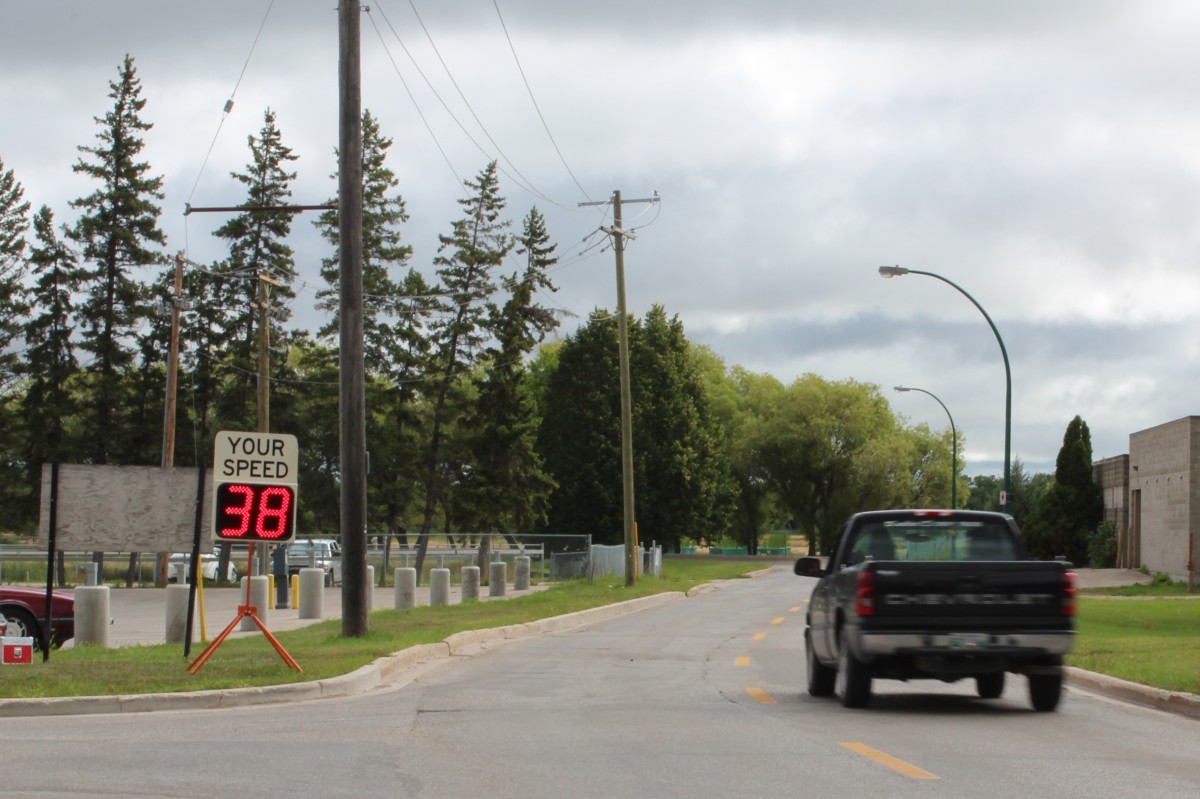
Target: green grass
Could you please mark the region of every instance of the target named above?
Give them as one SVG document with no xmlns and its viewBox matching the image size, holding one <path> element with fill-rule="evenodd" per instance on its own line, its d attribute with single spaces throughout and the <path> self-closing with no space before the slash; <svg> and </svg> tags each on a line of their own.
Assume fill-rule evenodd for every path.
<svg viewBox="0 0 1200 799">
<path fill-rule="evenodd" d="M 1068 665 L 1167 690 L 1200 693 L 1200 601 L 1176 599 L 1117 600 L 1084 598 L 1080 600 L 1078 620 L 1078 639 L 1074 650 L 1067 660 Z"/>
<path fill-rule="evenodd" d="M 186 666 L 204 650 L 204 645 L 194 645 L 189 659 L 183 659 L 181 644 L 112 648 L 79 647 L 53 652 L 47 664 L 37 659 L 33 667 L 5 667 L 0 674 L 0 697 L 16 698 L 81 696 L 190 691 L 292 683 L 338 676 L 413 645 L 438 642 L 456 632 L 518 624 L 668 591 L 684 591 L 708 581 L 738 577 L 760 566 L 743 562 L 671 559 L 664 564 L 662 578 L 643 577 L 629 589 L 621 578 L 563 583 L 526 596 L 507 600 L 399 610 L 379 610 L 370 615 L 368 635 L 360 638 L 343 638 L 339 620 L 329 620 L 276 636 L 285 649 L 303 668 L 302 674 L 288 668 L 262 635 L 226 639 L 196 676 L 186 672 Z"/>
</svg>

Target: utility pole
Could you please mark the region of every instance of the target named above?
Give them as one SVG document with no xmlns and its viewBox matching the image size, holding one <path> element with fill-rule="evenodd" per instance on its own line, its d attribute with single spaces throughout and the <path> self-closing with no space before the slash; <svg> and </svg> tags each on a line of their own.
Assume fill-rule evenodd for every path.
<svg viewBox="0 0 1200 799">
<path fill-rule="evenodd" d="M 257 308 L 259 315 L 257 397 L 257 430 L 261 433 L 269 433 L 269 405 L 270 389 L 269 366 L 269 323 L 269 285 L 281 285 L 264 270 L 257 275 L 258 283 L 258 295 Z M 258 542 L 257 548 L 258 574 L 265 575 L 269 574 L 267 542 Z"/>
<path fill-rule="evenodd" d="M 185 256 L 181 250 L 175 257 L 174 278 L 174 294 L 171 305 L 171 329 L 165 394 L 161 465 L 163 469 L 172 469 L 174 456 L 177 398 L 178 364 L 180 329 L 180 317 L 182 306 L 182 285 Z M 166 586 L 170 553 L 161 552 L 156 554 L 154 578 L 155 586 L 162 587 Z"/>
<path fill-rule="evenodd" d="M 635 513 L 632 435 L 632 410 L 629 365 L 628 332 L 624 274 L 624 239 L 631 235 L 622 228 L 622 200 L 620 191 L 614 191 L 610 200 L 595 202 L 579 203 L 580 207 L 612 204 L 614 225 L 604 230 L 612 235 L 614 243 L 618 304 L 619 370 L 621 421 L 621 450 L 623 497 L 623 515 L 625 558 L 625 586 L 634 586 L 639 568 L 638 546 Z M 627 203 L 657 203 L 659 198 L 656 192 L 652 198 L 623 201 Z"/>
<path fill-rule="evenodd" d="M 362 637 L 368 633 L 367 594 L 366 541 L 366 482 L 365 377 L 363 319 L 362 228 L 362 135 L 361 131 L 360 0 L 339 0 L 339 187 L 338 198 L 340 263 L 339 268 L 339 463 L 341 483 L 340 521 L 343 569 L 342 598 L 342 634 L 347 637 Z"/>
</svg>

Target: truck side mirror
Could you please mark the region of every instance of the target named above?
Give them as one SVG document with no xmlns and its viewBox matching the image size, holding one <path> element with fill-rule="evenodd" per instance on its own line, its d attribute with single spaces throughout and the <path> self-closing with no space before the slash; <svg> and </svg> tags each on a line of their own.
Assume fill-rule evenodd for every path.
<svg viewBox="0 0 1200 799">
<path fill-rule="evenodd" d="M 794 568 L 794 573 L 799 576 L 812 577 L 821 577 L 827 575 L 827 570 L 822 567 L 820 558 L 812 556 L 800 557 L 795 563 Z"/>
</svg>

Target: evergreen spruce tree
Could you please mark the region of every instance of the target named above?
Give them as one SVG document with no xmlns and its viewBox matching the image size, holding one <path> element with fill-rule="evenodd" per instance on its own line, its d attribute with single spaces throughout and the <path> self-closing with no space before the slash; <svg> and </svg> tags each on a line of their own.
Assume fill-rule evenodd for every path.
<svg viewBox="0 0 1200 799">
<path fill-rule="evenodd" d="M 97 463 L 124 459 L 125 422 L 122 374 L 134 360 L 134 336 L 137 325 L 148 314 L 143 281 L 132 270 L 161 263 L 163 258 L 153 245 L 163 246 L 166 240 L 159 226 L 162 178 L 149 175 L 149 164 L 138 159 L 144 146 L 142 135 L 153 127 L 140 117 L 145 104 L 131 56 L 126 55 L 116 82 L 110 82 L 113 110 L 95 120 L 100 127 L 95 147 L 80 146 L 83 155 L 72 169 L 100 183 L 94 192 L 70 203 L 82 213 L 70 236 L 79 246 L 85 272 L 83 301 L 77 312 L 82 330 L 80 348 L 91 354 L 84 432 L 88 438 L 87 455 Z"/>
<path fill-rule="evenodd" d="M 535 447 L 539 419 L 523 361 L 557 324 L 553 313 L 533 302 L 537 289 L 554 290 L 546 271 L 557 262 L 543 216 L 534 208 L 525 219 L 518 252 L 525 255 L 525 271 L 519 280 L 516 274 L 507 280 L 512 293 L 493 323 L 496 341 L 487 354 L 484 369 L 477 374 L 477 400 L 465 427 L 470 438 L 472 465 L 468 494 L 471 518 L 484 531 L 529 532 L 534 523 L 544 521 L 546 504 L 554 482 L 546 475 Z"/>
<path fill-rule="evenodd" d="M 226 420 L 218 414 L 218 399 L 223 393 L 227 384 L 240 385 L 246 378 L 244 360 L 235 362 L 228 336 L 230 309 L 241 307 L 244 278 L 229 279 L 220 272 L 221 264 L 214 263 L 207 268 L 192 268 L 185 273 L 185 295 L 193 305 L 181 327 L 181 374 L 179 386 L 188 396 L 187 408 L 195 428 L 194 433 L 181 429 L 193 438 L 190 446 L 179 446 L 180 464 L 190 463 L 192 452 L 210 450 L 214 433 L 221 429 L 236 429 L 247 422 L 244 412 L 234 420 Z"/>
<path fill-rule="evenodd" d="M 394 192 L 400 181 L 386 163 L 386 158 L 393 141 L 380 133 L 379 123 L 365 110 L 362 121 L 362 147 L 363 201 L 362 242 L 364 355 L 368 372 L 377 375 L 386 372 L 393 348 L 391 324 L 405 311 L 400 285 L 392 278 L 393 270 L 402 269 L 411 255 L 412 247 L 402 242 L 400 225 L 408 220 L 404 199 Z M 319 336 L 336 338 L 338 330 L 338 295 L 340 263 L 339 219 L 337 211 L 322 212 L 315 224 L 323 237 L 334 246 L 333 255 L 322 260 L 321 275 L 330 287 L 318 292 L 318 307 L 333 317 L 319 331 Z"/>
<path fill-rule="evenodd" d="M 1090 432 L 1082 417 L 1076 416 L 1069 424 L 1064 435 L 1063 444 L 1057 457 L 1054 480 L 1031 513 L 1025 531 L 1026 545 L 1032 556 L 1045 559 L 1063 556 L 1076 565 L 1088 564 L 1088 539 L 1103 519 L 1103 493 L 1093 478 Z"/>
<path fill-rule="evenodd" d="M 27 377 L 27 386 L 22 402 L 22 414 L 28 434 L 24 459 L 29 469 L 28 480 L 30 485 L 39 484 L 41 464 L 78 458 L 69 435 L 70 422 L 78 409 L 72 383 L 79 369 L 72 341 L 73 297 L 84 274 L 79 266 L 76 254 L 55 234 L 53 213 L 43 205 L 34 217 L 35 242 L 31 249 L 29 262 L 34 282 L 29 296 L 36 313 L 26 323 L 24 333 L 26 343 L 23 370 Z"/>
<path fill-rule="evenodd" d="M 223 339 L 237 378 L 222 383 L 228 391 L 218 397 L 218 415 L 228 423 L 241 425 L 254 424 L 257 417 L 255 403 L 259 322 L 260 282 L 267 282 L 270 342 L 276 341 L 285 334 L 282 325 L 291 317 L 287 300 L 294 298 L 294 253 L 285 240 L 291 232 L 292 213 L 275 210 L 248 210 L 232 218 L 214 232 L 229 243 L 229 255 L 219 271 L 226 284 L 222 290 L 227 304 L 223 317 Z M 285 146 L 273 112 L 267 108 L 259 135 L 247 137 L 251 158 L 244 172 L 232 172 L 231 176 L 246 187 L 245 205 L 258 208 L 283 205 L 289 200 L 296 173 L 287 170 L 288 163 L 298 158 Z"/>
<path fill-rule="evenodd" d="M 24 297 L 26 264 L 24 259 L 29 203 L 23 200 L 23 189 L 11 170 L 6 170 L 0 160 L 0 510 L 14 527 L 22 524 L 21 513 L 31 486 L 26 482 L 21 457 L 25 429 L 19 417 L 19 394 L 12 391 L 18 372 L 17 341 L 28 310 Z"/>
<path fill-rule="evenodd" d="M 453 223 L 451 234 L 439 236 L 440 246 L 435 262 L 445 300 L 431 326 L 431 376 L 424 386 L 427 392 L 429 437 L 423 475 L 425 493 L 416 566 L 420 574 L 438 504 L 445 510 L 451 505 L 448 493 L 455 465 L 465 459 L 461 439 L 448 436 L 464 413 L 469 374 L 491 332 L 489 324 L 496 312 L 490 298 L 495 291 L 494 273 L 514 246 L 507 221 L 501 218 L 506 202 L 500 195 L 496 163 L 491 161 L 474 182 L 464 182 L 473 195 L 458 202 L 466 215 Z"/>
<path fill-rule="evenodd" d="M 557 353 L 557 365 L 550 374 L 545 393 L 545 405 L 536 447 L 544 462 L 546 470 L 556 484 L 550 497 L 546 526 L 548 532 L 567 532 L 591 535 L 594 543 L 611 545 L 623 542 L 620 403 L 618 383 L 618 344 L 615 317 L 599 308 L 590 314 L 588 320 L 563 342 Z"/>
<path fill-rule="evenodd" d="M 664 309 L 657 305 L 652 308 L 631 338 L 630 370 L 633 377 L 635 488 L 639 537 L 644 543 L 655 541 L 676 552 L 684 536 L 727 530 L 732 516 L 735 493 L 722 433 L 710 411 L 702 379 L 690 355 L 682 323 L 677 316 L 668 320 Z"/>
<path fill-rule="evenodd" d="M 372 476 L 368 499 L 369 507 L 381 514 L 390 535 L 402 536 L 401 519 L 413 499 L 420 474 L 412 454 L 420 448 L 422 421 L 415 406 L 417 401 L 416 378 L 424 373 L 429 346 L 424 327 L 435 304 L 423 275 L 410 267 L 398 282 L 393 275 L 405 269 L 413 248 L 403 242 L 400 226 L 408 220 L 403 198 L 396 192 L 400 180 L 385 162 L 393 140 L 385 136 L 370 111 L 364 111 L 362 123 L 363 181 L 363 232 L 362 236 L 364 357 L 367 375 L 367 435 L 372 444 Z M 334 246 L 334 254 L 322 262 L 321 274 L 330 287 L 318 293 L 318 306 L 333 316 L 318 334 L 336 341 L 340 250 L 338 212 L 325 211 L 315 223 L 322 236 Z"/>
<path fill-rule="evenodd" d="M 0 158 L 0 394 L 9 387 L 16 373 L 18 358 L 13 346 L 20 332 L 29 309 L 24 297 L 24 281 L 26 270 L 24 255 L 26 244 L 25 234 L 29 225 L 27 214 L 31 204 L 23 199 L 24 189 L 11 170 L 6 170 Z"/>
</svg>

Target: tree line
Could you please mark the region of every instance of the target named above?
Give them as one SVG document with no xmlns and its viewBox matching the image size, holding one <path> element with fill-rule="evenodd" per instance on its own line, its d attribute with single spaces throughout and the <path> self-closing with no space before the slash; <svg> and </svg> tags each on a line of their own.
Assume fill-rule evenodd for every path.
<svg viewBox="0 0 1200 799">
<path fill-rule="evenodd" d="M 617 331 L 612 313 L 597 307 L 572 335 L 549 342 L 562 320 L 537 297 L 555 290 L 550 273 L 558 258 L 544 218 L 533 206 L 513 228 L 494 161 L 466 182 L 459 209 L 426 270 L 414 265 L 402 231 L 408 211 L 388 159 L 391 142 L 369 110 L 363 113 L 363 264 L 370 533 L 400 536 L 423 554 L 433 533 L 588 533 L 598 544 L 622 541 Z M 166 239 L 158 225 L 163 181 L 140 156 L 150 125 L 132 57 L 126 56 L 109 88 L 112 105 L 71 169 L 91 179 L 93 191 L 69 204 L 78 217 L 60 225 L 46 205 L 32 212 L 19 179 L 0 162 L 0 506 L 14 532 L 34 529 L 42 463 L 157 464 L 162 459 L 167 350 L 174 290 Z M 677 549 L 685 543 L 733 540 L 755 551 L 762 532 L 786 526 L 806 535 L 814 552 L 828 547 L 848 514 L 864 508 L 947 506 L 952 472 L 968 505 L 997 506 L 998 489 L 951 469 L 950 434 L 896 417 L 877 385 L 805 375 L 790 384 L 725 364 L 712 351 L 687 341 L 681 320 L 657 305 L 642 319 L 630 319 L 636 510 L 640 539 Z M 249 162 L 231 176 L 245 191 L 241 210 L 215 231 L 227 253 L 212 264 L 188 264 L 175 435 L 177 466 L 206 462 L 217 430 L 257 430 L 256 382 L 262 317 L 267 319 L 271 430 L 293 432 L 300 438 L 300 530 L 308 534 L 337 533 L 339 500 L 337 336 L 338 222 L 336 210 L 323 212 L 314 223 L 329 247 L 316 306 L 327 318 L 316 331 L 288 327 L 296 277 L 291 214 L 256 210 L 288 203 L 298 158 L 287 145 L 275 114 L 267 108 L 259 133 L 248 137 Z"/>
</svg>

